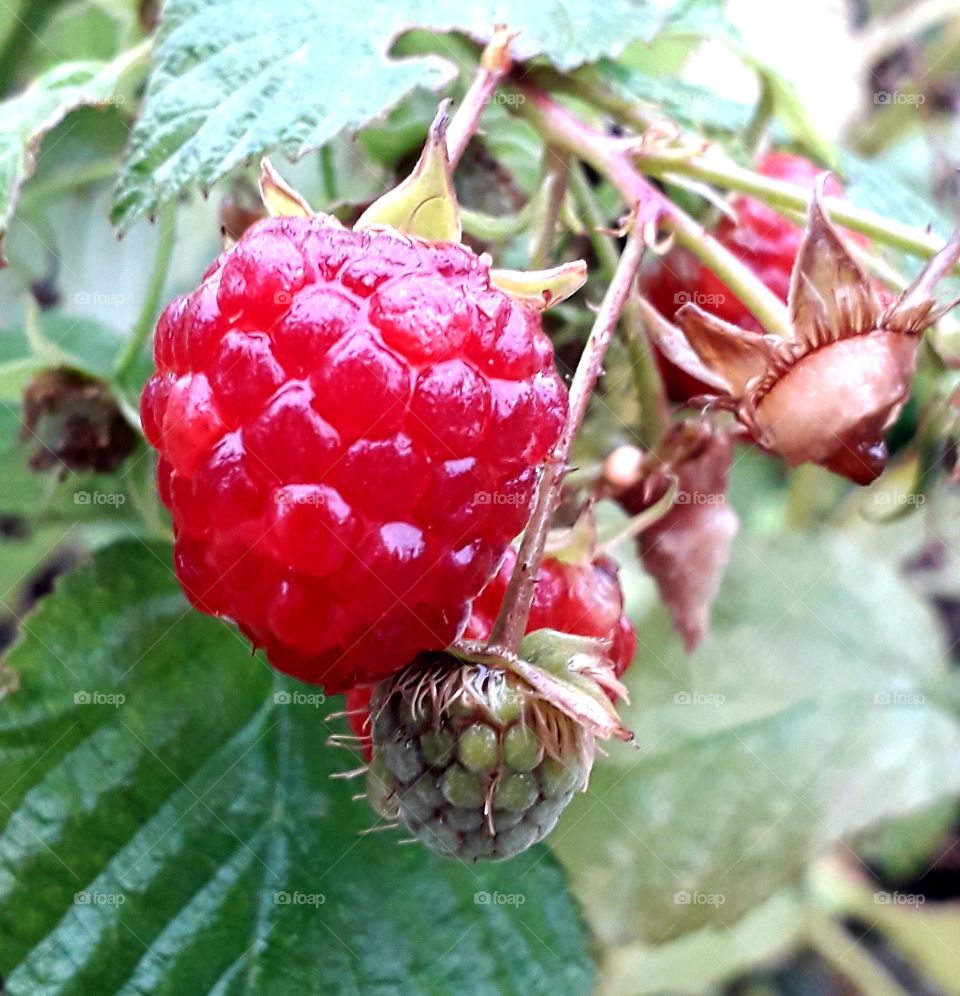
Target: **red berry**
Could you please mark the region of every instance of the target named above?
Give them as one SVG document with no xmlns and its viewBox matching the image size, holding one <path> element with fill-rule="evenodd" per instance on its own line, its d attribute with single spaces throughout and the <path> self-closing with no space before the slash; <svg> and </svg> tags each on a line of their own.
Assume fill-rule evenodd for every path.
<svg viewBox="0 0 960 996">
<path fill-rule="evenodd" d="M 144 390 L 141 405 L 145 433 L 161 455 L 161 495 L 174 517 L 177 573 L 193 603 L 203 610 L 232 618 L 278 668 L 334 691 L 389 676 L 421 651 L 444 649 L 460 635 L 474 599 L 528 516 L 538 467 L 555 444 L 566 415 L 566 399 L 539 316 L 491 285 L 488 263 L 461 245 L 428 243 L 391 233 L 361 233 L 330 227 L 318 219 L 286 218 L 258 222 L 211 268 L 198 290 L 173 302 L 160 318 L 155 341 L 156 373 Z"/>
<path fill-rule="evenodd" d="M 527 632 L 539 629 L 553 629 L 565 633 L 611 641 L 610 655 L 617 678 L 625 672 L 632 660 L 636 645 L 636 637 L 631 624 L 623 615 L 624 600 L 615 562 L 608 558 L 602 558 L 590 564 L 573 563 L 546 557 L 539 570 Z M 516 560 L 516 552 L 511 547 L 496 574 L 475 602 L 466 637 L 483 641 L 489 636 L 506 592 Z"/>
<path fill-rule="evenodd" d="M 623 615 L 624 601 L 615 563 L 607 557 L 590 564 L 570 563 L 547 557 L 540 567 L 527 632 L 542 629 L 552 629 L 566 633 L 609 641 L 608 656 L 613 663 L 616 676 L 621 677 L 632 661 L 636 648 L 636 634 L 628 618 Z M 516 552 L 512 547 L 504 558 L 498 571 L 474 603 L 472 612 L 464 636 L 481 642 L 489 637 L 507 589 L 516 560 Z M 369 749 L 369 727 L 367 712 L 374 686 L 364 685 L 348 691 L 346 699 L 349 721 Z"/>
</svg>

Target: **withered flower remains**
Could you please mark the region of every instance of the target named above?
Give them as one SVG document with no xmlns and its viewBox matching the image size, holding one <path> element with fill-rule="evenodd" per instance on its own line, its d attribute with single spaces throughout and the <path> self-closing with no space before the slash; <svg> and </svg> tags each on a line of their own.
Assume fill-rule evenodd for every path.
<svg viewBox="0 0 960 996">
<path fill-rule="evenodd" d="M 880 292 L 847 250 L 839 234 L 826 215 L 818 191 L 811 203 L 805 235 L 793 270 L 788 301 L 791 329 L 789 338 L 747 332 L 687 303 L 675 317 L 687 340 L 666 336 L 661 344 L 677 364 L 714 387 L 713 404 L 732 410 L 752 438 L 794 466 L 811 461 L 860 483 L 868 484 L 883 471 L 887 456 L 884 432 L 895 422 L 908 398 L 922 333 L 954 304 L 939 308 L 933 294 L 936 284 L 953 269 L 960 257 L 960 230 L 893 303 Z"/>
</svg>

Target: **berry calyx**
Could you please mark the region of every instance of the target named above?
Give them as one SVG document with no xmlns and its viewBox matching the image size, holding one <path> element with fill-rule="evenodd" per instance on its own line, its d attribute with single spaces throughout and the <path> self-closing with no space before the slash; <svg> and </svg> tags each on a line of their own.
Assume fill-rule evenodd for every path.
<svg viewBox="0 0 960 996">
<path fill-rule="evenodd" d="M 765 448 L 783 457 L 790 466 L 815 462 L 862 485 L 872 482 L 884 469 L 887 453 L 884 437 L 908 399 L 922 333 L 954 305 L 939 309 L 933 296 L 937 283 L 954 268 L 960 255 L 960 229 L 895 301 L 877 289 L 848 251 L 840 235 L 825 214 L 819 189 L 812 198 L 807 225 L 791 277 L 789 298 L 790 327 L 788 338 L 763 335 L 734 326 L 688 303 L 676 315 L 691 363 L 678 351 L 677 363 L 691 370 L 696 363 L 708 369 L 716 390 L 713 404 L 733 410 L 746 433 Z"/>
<path fill-rule="evenodd" d="M 611 674 L 617 679 L 621 678 L 634 659 L 637 640 L 633 626 L 624 613 L 624 599 L 615 562 L 606 556 L 586 563 L 564 561 L 548 556 L 542 562 L 538 572 L 534 598 L 526 629 L 527 634 L 543 630 L 596 640 Z M 510 547 L 505 555 L 497 572 L 475 602 L 462 639 L 478 645 L 488 640 L 504 599 L 517 557 L 516 550 Z M 370 753 L 370 703 L 374 690 L 372 685 L 361 685 L 349 690 L 346 699 L 348 720 L 367 757 Z M 617 693 L 610 691 L 611 700 Z"/>
<path fill-rule="evenodd" d="M 783 301 L 787 301 L 792 273 L 804 235 L 804 229 L 763 202 L 741 194 L 730 202 L 731 216 L 723 215 L 713 230 L 714 237 L 746 266 Z M 749 310 L 717 276 L 686 249 L 676 247 L 642 274 L 641 285 L 645 296 L 661 315 L 671 321 L 684 304 L 694 304 L 707 313 L 748 331 L 763 332 L 762 326 Z M 804 157 L 792 153 L 768 152 L 756 164 L 757 173 L 770 178 L 786 181 L 813 191 L 823 169 Z M 706 393 L 707 385 L 685 370 L 677 366 L 658 348 L 657 356 L 669 395 L 678 402 Z M 824 194 L 842 198 L 843 186 L 831 175 L 825 181 Z M 868 244 L 866 238 L 858 233 L 845 232 L 843 237 L 861 246 Z"/>
</svg>

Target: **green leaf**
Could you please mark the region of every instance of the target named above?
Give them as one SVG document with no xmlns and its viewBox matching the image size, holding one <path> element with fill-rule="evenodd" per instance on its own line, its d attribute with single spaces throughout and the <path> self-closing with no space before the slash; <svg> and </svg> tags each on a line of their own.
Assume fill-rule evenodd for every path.
<svg viewBox="0 0 960 996">
<path fill-rule="evenodd" d="M 583 929 L 556 865 L 542 848 L 512 862 L 477 867 L 438 858 L 419 847 L 398 847 L 388 834 L 357 835 L 375 820 L 363 802 L 350 801 L 357 784 L 329 778 L 357 761 L 326 744 L 328 714 L 338 703 L 324 703 L 316 688 L 276 677 L 229 625 L 189 610 L 172 576 L 168 545 L 127 542 L 100 552 L 91 567 L 65 577 L 28 623 L 26 637 L 9 658 L 20 685 L 0 703 L 0 958 L 10 996 L 38 993 L 266 993 L 272 994 L 433 992 L 577 994 L 588 991 L 592 975 Z"/>
<path fill-rule="evenodd" d="M 721 98 L 705 89 L 673 78 L 663 78 L 639 71 L 626 68 L 609 59 L 599 61 L 596 68 L 603 80 L 621 96 L 655 105 L 667 115 L 683 125 L 698 130 L 725 132 L 737 132 L 748 126 L 753 110 L 747 105 Z"/>
<path fill-rule="evenodd" d="M 129 493 L 132 480 L 130 472 L 144 458 L 142 450 L 132 456 L 128 465 L 113 474 L 66 473 L 63 479 L 55 472 L 40 475 L 28 468 L 29 454 L 41 444 L 37 438 L 25 433 L 19 404 L 10 404 L 0 398 L 0 464 L 3 468 L 3 483 L 0 489 L 0 516 L 20 516 L 35 524 L 69 523 L 77 520 L 115 522 L 118 518 L 133 519 L 136 515 Z"/>
<path fill-rule="evenodd" d="M 937 625 L 925 605 L 889 567 L 838 537 L 785 534 L 775 537 L 742 536 L 715 610 L 713 632 L 695 654 L 686 657 L 662 610 L 638 622 L 639 651 L 629 678 L 632 706 L 623 711 L 624 723 L 636 733 L 639 752 L 615 744 L 595 766 L 590 793 L 575 800 L 553 840 L 602 939 L 621 941 L 661 939 L 711 924 L 729 924 L 801 874 L 809 861 L 830 843 L 884 821 L 922 809 L 960 789 L 960 725 L 948 701 L 947 665 Z"/>
<path fill-rule="evenodd" d="M 24 390 L 38 371 L 52 367 L 63 366 L 108 382 L 112 379 L 113 360 L 122 346 L 123 337 L 95 321 L 49 310 L 36 316 L 35 341 L 31 342 L 25 334 L 18 330 L 0 330 L 0 402 L 19 407 Z"/>
<path fill-rule="evenodd" d="M 632 944 L 608 950 L 603 962 L 599 996 L 643 996 L 667 993 L 703 993 L 713 991 L 713 987 L 760 964 L 783 957 L 804 939 L 805 913 L 803 905 L 793 893 L 786 892 L 773 897 L 730 928 L 704 929 L 660 945 Z"/>
<path fill-rule="evenodd" d="M 139 214 L 152 212 L 189 184 L 207 187 L 233 168 L 275 148 L 294 158 L 324 144 L 344 129 L 353 130 L 388 112 L 418 86 L 435 91 L 448 84 L 460 68 L 472 74 L 474 65 L 463 65 L 462 48 L 438 38 L 442 56 L 391 57 L 391 46 L 402 33 L 413 28 L 460 32 L 481 40 L 489 37 L 494 24 L 506 20 L 519 35 L 511 50 L 520 59 L 543 55 L 566 70 L 620 51 L 632 38 L 650 38 L 672 22 L 673 11 L 661 4 L 622 0 L 589 5 L 576 0 L 524 0 L 506 6 L 495 0 L 453 6 L 444 0 L 420 0 L 412 4 L 395 4 L 385 0 L 354 0 L 346 17 L 332 17 L 312 0 L 291 0 L 283 5 L 268 0 L 171 0 L 165 6 L 155 52 L 156 66 L 148 87 L 143 113 L 134 130 L 129 155 L 121 176 L 114 217 L 124 228 Z M 681 5 L 684 18 L 703 0 Z"/>
<path fill-rule="evenodd" d="M 37 147 L 44 134 L 60 123 L 67 114 L 81 106 L 107 104 L 115 94 L 120 80 L 143 52 L 132 50 L 111 62 L 90 61 L 66 63 L 55 67 L 40 75 L 26 91 L 0 104 L 0 233 L 6 230 L 22 186 L 33 170 Z"/>
</svg>

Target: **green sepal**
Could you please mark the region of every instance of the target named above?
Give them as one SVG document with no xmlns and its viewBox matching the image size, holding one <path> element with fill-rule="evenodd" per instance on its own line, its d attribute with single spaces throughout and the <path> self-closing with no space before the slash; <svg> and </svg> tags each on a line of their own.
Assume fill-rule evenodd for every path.
<svg viewBox="0 0 960 996">
<path fill-rule="evenodd" d="M 587 266 L 583 260 L 574 260 L 549 269 L 525 271 L 500 269 L 491 269 L 491 282 L 501 290 L 517 300 L 539 311 L 544 310 L 563 301 L 582 287 L 587 277 Z"/>
<path fill-rule="evenodd" d="M 462 232 L 459 206 L 453 184 L 446 140 L 449 100 L 441 103 L 419 160 L 412 173 L 396 187 L 372 203 L 358 220 L 354 229 L 390 228 L 429 241 L 461 242 Z"/>
</svg>

